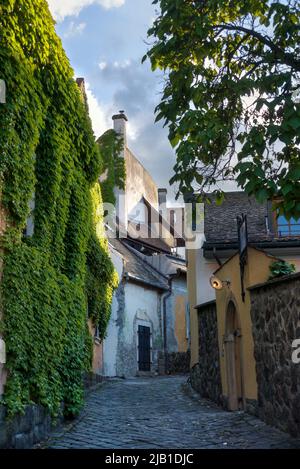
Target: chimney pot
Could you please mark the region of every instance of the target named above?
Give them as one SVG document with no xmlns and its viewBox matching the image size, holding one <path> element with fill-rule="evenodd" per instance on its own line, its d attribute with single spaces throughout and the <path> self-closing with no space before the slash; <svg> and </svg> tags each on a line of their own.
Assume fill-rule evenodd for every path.
<svg viewBox="0 0 300 469">
<path fill-rule="evenodd" d="M 158 198 L 159 206 L 166 205 L 167 199 L 167 189 L 163 188 L 159 188 L 158 191 Z"/>
</svg>

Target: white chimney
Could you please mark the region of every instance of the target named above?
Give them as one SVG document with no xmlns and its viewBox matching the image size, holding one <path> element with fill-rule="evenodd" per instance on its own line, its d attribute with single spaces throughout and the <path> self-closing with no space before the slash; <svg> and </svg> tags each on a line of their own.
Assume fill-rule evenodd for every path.
<svg viewBox="0 0 300 469">
<path fill-rule="evenodd" d="M 159 188 L 158 191 L 158 199 L 159 207 L 164 206 L 162 205 L 166 206 L 167 198 L 167 189 L 163 188 Z"/>
<path fill-rule="evenodd" d="M 128 212 L 126 190 L 126 180 L 125 183 L 125 190 L 118 187 L 114 187 L 114 192 L 116 199 L 116 208 L 117 216 L 119 220 L 119 224 L 120 236 L 123 237 L 127 235 L 128 219 Z M 125 159 L 125 163 L 126 165 L 125 152 L 126 154 L 127 143 L 126 128 L 128 120 L 127 116 L 125 115 L 124 111 L 119 111 L 119 114 L 114 115 L 112 118 L 114 125 L 114 129 L 117 134 L 123 138 L 123 147 L 119 156 Z"/>
<path fill-rule="evenodd" d="M 114 129 L 117 134 L 123 137 L 124 145 L 125 148 L 127 145 L 127 134 L 126 130 L 128 119 L 123 110 L 122 110 L 118 112 L 120 113 L 113 116 L 112 119 L 114 123 Z"/>
</svg>

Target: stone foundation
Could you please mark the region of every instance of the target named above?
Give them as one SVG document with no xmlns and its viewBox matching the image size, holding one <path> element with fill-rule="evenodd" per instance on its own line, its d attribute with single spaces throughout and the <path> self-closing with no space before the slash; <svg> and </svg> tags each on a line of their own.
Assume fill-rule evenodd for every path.
<svg viewBox="0 0 300 469">
<path fill-rule="evenodd" d="M 257 417 L 259 416 L 258 407 L 258 401 L 253 399 L 247 399 L 246 397 L 245 407 L 245 411 L 252 415 L 256 416 Z"/>
<path fill-rule="evenodd" d="M 6 409 L 4 406 L 0 406 L 0 449 L 8 448 L 13 449 L 29 449 L 39 442 L 48 438 L 52 428 L 52 422 L 49 414 L 44 407 L 36 405 L 26 406 L 24 415 L 20 415 L 11 420 L 7 419 L 6 414 Z M 62 423 L 62 416 L 57 420 L 56 425 Z"/>
<path fill-rule="evenodd" d="M 163 352 L 159 352 L 158 357 L 158 374 L 161 375 L 165 375 L 166 373 L 166 361 L 165 356 Z"/>
<path fill-rule="evenodd" d="M 172 353 L 168 353 L 167 356 L 167 371 L 169 374 L 184 373 L 189 373 L 190 367 L 190 352 L 174 352 Z"/>
<path fill-rule="evenodd" d="M 5 406 L 0 405 L 0 449 L 30 449 L 36 444 L 47 439 L 53 429 L 58 428 L 64 422 L 63 411 L 63 403 L 61 406 L 59 417 L 53 421 L 48 411 L 43 406 L 35 405 L 35 404 L 26 407 L 24 415 L 19 415 L 10 420 L 7 415 Z M 85 397 L 93 387 L 101 383 L 104 379 L 102 376 L 91 373 L 86 373 L 84 377 Z"/>
<path fill-rule="evenodd" d="M 210 399 L 218 404 L 222 405 L 223 401 L 222 397 L 222 393 L 220 369 L 219 357 L 218 334 L 217 323 L 216 302 L 211 302 L 198 307 L 199 341 L 199 363 L 194 366 L 191 371 L 191 383 L 193 388 L 203 397 Z"/>
<path fill-rule="evenodd" d="M 91 388 L 99 384 L 104 381 L 104 377 L 101 375 L 90 372 L 91 373 L 85 373 L 84 378 L 84 387 L 86 392 L 88 392 L 90 388 Z"/>
</svg>

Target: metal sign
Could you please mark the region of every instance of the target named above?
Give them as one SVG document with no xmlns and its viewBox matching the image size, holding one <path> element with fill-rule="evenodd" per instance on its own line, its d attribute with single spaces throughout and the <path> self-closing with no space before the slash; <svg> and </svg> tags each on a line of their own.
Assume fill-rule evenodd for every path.
<svg viewBox="0 0 300 469">
<path fill-rule="evenodd" d="M 247 250 L 248 240 L 247 220 L 247 216 L 243 214 L 242 216 L 238 216 L 237 219 L 238 231 L 239 249 L 240 255 L 241 257 L 246 250 Z"/>
<path fill-rule="evenodd" d="M 241 293 L 243 302 L 245 302 L 244 274 L 245 268 L 247 261 L 247 255 L 248 237 L 247 220 L 247 216 L 243 214 L 242 216 L 237 216 L 238 238 L 239 246 L 240 262 L 240 266 L 241 288 Z"/>
</svg>

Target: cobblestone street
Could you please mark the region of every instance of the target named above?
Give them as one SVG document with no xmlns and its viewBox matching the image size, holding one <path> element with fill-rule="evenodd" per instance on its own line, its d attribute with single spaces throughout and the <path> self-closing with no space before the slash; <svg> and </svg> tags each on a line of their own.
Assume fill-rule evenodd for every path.
<svg viewBox="0 0 300 469">
<path fill-rule="evenodd" d="M 166 448 L 170 449 L 189 448 L 194 449 L 219 448 L 300 448 L 300 442 L 277 430 L 266 425 L 259 420 L 242 412 L 232 413 L 225 412 L 208 401 L 200 399 L 194 395 L 183 390 L 182 385 L 187 382 L 187 377 L 177 377 L 140 378 L 124 380 L 111 380 L 90 392 L 84 409 L 79 419 L 68 427 L 54 433 L 47 444 L 47 448 L 108 448 L 113 449 L 140 448 L 153 449 Z"/>
</svg>

